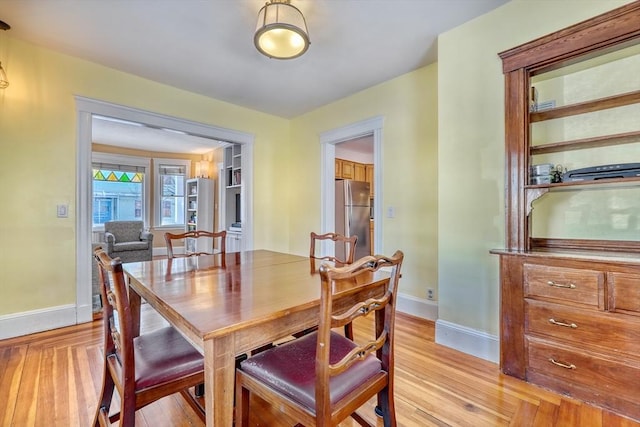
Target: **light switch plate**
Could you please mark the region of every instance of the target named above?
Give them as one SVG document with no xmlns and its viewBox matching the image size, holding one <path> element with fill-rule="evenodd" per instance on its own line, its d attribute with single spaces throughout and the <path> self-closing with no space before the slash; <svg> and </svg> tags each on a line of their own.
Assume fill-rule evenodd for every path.
<svg viewBox="0 0 640 427">
<path fill-rule="evenodd" d="M 387 206 L 387 217 L 390 218 L 394 218 L 395 214 L 395 210 L 393 206 L 389 206 L 388 208 Z"/>
<path fill-rule="evenodd" d="M 60 218 L 67 218 L 68 216 L 68 205 L 64 204 L 61 204 L 57 205 L 57 217 Z"/>
</svg>

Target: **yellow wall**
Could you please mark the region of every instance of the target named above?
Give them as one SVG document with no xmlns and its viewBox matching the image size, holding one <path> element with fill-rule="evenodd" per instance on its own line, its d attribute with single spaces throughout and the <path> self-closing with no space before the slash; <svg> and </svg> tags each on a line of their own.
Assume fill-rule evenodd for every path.
<svg viewBox="0 0 640 427">
<path fill-rule="evenodd" d="M 439 319 L 496 335 L 499 331 L 498 258 L 489 254 L 490 249 L 504 246 L 504 85 L 500 59 L 497 53 L 625 4 L 630 1 L 574 0 L 551 1 L 513 0 L 494 11 L 441 35 L 439 39 L 438 82 L 439 141 L 438 146 L 438 197 Z"/>
<path fill-rule="evenodd" d="M 290 249 L 298 253 L 308 253 L 308 242 L 296 236 L 307 236 L 310 230 L 319 230 L 321 203 L 319 190 L 321 183 L 319 134 L 376 116 L 384 117 L 382 157 L 383 199 L 376 195 L 376 202 L 395 207 L 395 218 L 376 218 L 376 223 L 383 222 L 383 249 L 376 248 L 377 253 L 391 254 L 397 249 L 403 250 L 406 255 L 401 286 L 401 293 L 425 299 L 427 287 L 436 289 L 437 271 L 437 109 L 437 66 L 431 65 L 381 84 L 313 111 L 292 121 L 290 154 L 292 174 L 290 200 Z"/>
<path fill-rule="evenodd" d="M 76 297 L 75 211 L 76 207 L 76 111 L 74 95 L 78 95 L 255 134 L 255 158 L 267 160 L 255 163 L 254 182 L 255 229 L 254 244 L 256 248 L 287 249 L 288 233 L 288 210 L 280 211 L 269 197 L 273 189 L 273 178 L 287 172 L 288 166 L 280 152 L 285 152 L 289 138 L 289 121 L 163 85 L 41 48 L 9 36 L 2 60 L 7 69 L 11 85 L 0 92 L 0 192 L 3 196 L 0 209 L 0 315 L 15 313 L 75 303 Z M 56 204 L 69 204 L 69 218 L 56 218 Z"/>
</svg>

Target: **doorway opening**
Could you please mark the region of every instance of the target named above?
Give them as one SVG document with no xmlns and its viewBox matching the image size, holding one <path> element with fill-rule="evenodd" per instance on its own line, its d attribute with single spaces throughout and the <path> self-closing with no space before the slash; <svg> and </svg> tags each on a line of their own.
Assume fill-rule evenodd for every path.
<svg viewBox="0 0 640 427">
<path fill-rule="evenodd" d="M 372 217 L 381 219 L 383 195 L 382 180 L 383 173 L 382 154 L 382 135 L 383 117 L 378 116 L 373 118 L 322 133 L 320 137 L 322 154 L 321 159 L 322 182 L 321 187 L 322 208 L 321 219 L 322 232 L 331 232 L 335 230 L 335 181 L 336 177 L 335 162 L 338 144 L 352 142 L 357 140 L 368 141 L 372 146 L 373 170 L 373 184 L 375 191 L 375 196 L 373 202 Z M 376 253 L 385 253 L 382 240 L 383 230 L 382 220 L 377 220 L 375 224 L 373 239 L 373 246 Z"/>
<path fill-rule="evenodd" d="M 91 321 L 93 316 L 91 267 L 92 263 L 91 245 L 92 235 L 92 129 L 94 116 L 101 116 L 139 124 L 157 129 L 168 129 L 208 139 L 218 147 L 218 141 L 226 141 L 241 144 L 243 148 L 244 187 L 242 193 L 243 211 L 245 218 L 243 249 L 253 249 L 253 204 L 252 174 L 253 170 L 253 135 L 237 131 L 190 121 L 87 98 L 75 96 L 78 124 L 77 134 L 76 191 L 76 324 Z"/>
</svg>

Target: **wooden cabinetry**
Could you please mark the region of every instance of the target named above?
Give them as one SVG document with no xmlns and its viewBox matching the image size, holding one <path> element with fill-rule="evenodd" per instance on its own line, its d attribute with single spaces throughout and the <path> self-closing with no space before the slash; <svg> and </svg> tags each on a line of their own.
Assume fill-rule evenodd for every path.
<svg viewBox="0 0 640 427">
<path fill-rule="evenodd" d="M 187 220 L 186 231 L 192 231 L 197 230 L 214 232 L 214 205 L 213 201 L 214 181 L 210 179 L 202 178 L 194 178 L 186 181 L 186 218 Z M 187 238 L 185 241 L 185 253 L 209 251 L 210 242 L 205 241 L 208 239 L 197 239 Z"/>
<path fill-rule="evenodd" d="M 354 180 L 357 181 L 366 181 L 366 169 L 365 164 L 354 162 Z"/>
<path fill-rule="evenodd" d="M 355 177 L 354 162 L 346 160 L 341 160 L 342 165 L 341 170 L 341 174 L 340 178 L 345 179 L 355 179 Z"/>
<path fill-rule="evenodd" d="M 506 249 L 491 251 L 500 256 L 501 302 L 501 368 L 503 372 L 624 414 L 639 419 L 640 367 L 640 234 L 628 215 L 633 210 L 640 178 L 611 176 L 601 180 L 569 181 L 557 182 L 560 173 L 545 181 L 534 175 L 532 166 L 550 164 L 558 171 L 640 162 L 640 125 L 637 119 L 640 102 L 640 88 L 634 76 L 640 61 L 640 2 L 636 1 L 607 13 L 501 53 L 505 77 L 506 225 Z M 580 212 L 573 208 L 580 199 Z M 625 122 L 626 128 L 616 127 Z"/>
<path fill-rule="evenodd" d="M 365 167 L 365 181 L 369 183 L 370 193 L 370 198 L 374 198 L 374 165 L 372 164 L 366 164 Z"/>
<path fill-rule="evenodd" d="M 594 403 L 640 420 L 640 406 L 636 402 L 640 393 L 640 277 L 640 260 L 632 261 L 628 258 L 580 256 L 576 255 L 538 252 L 500 252 L 502 319 L 501 367 L 503 372 L 588 402 Z"/>
<path fill-rule="evenodd" d="M 370 191 L 373 195 L 373 165 L 353 161 L 344 159 L 336 158 L 335 161 L 335 179 L 351 179 L 357 181 L 366 181 L 370 183 Z"/>
</svg>

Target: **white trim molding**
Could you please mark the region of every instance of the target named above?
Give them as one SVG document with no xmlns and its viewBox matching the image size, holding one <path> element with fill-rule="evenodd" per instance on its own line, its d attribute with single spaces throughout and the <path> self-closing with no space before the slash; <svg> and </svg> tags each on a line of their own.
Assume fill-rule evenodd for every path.
<svg viewBox="0 0 640 427">
<path fill-rule="evenodd" d="M 438 306 L 436 302 L 411 296 L 406 294 L 398 293 L 396 309 L 401 312 L 417 317 L 433 321 L 436 321 L 438 317 Z"/>
<path fill-rule="evenodd" d="M 76 202 L 76 318 L 74 323 L 84 323 L 92 320 L 91 238 L 92 226 L 91 210 L 92 206 L 92 181 L 91 170 L 92 148 L 92 116 L 97 115 L 139 123 L 154 127 L 171 129 L 213 140 L 212 147 L 217 147 L 219 141 L 238 143 L 242 144 L 243 160 L 243 193 L 246 218 L 243 218 L 243 249 L 253 249 L 253 150 L 255 135 L 247 133 L 178 118 L 75 95 L 77 118 Z"/>
<path fill-rule="evenodd" d="M 490 334 L 450 322 L 438 319 L 435 326 L 435 342 L 437 343 L 463 352 L 495 363 L 499 363 L 500 342 L 498 337 Z"/>
<path fill-rule="evenodd" d="M 68 326 L 76 324 L 76 306 L 71 304 L 54 307 L 0 316 L 0 340 L 21 336 Z"/>
<path fill-rule="evenodd" d="M 382 133 L 384 120 L 384 116 L 378 116 L 320 133 L 321 155 L 321 190 L 320 194 L 322 206 L 321 215 L 321 233 L 331 232 L 335 230 L 335 145 L 342 142 L 368 135 L 373 135 L 374 179 L 375 196 L 374 203 L 374 218 L 382 218 L 383 194 L 382 179 L 383 175 L 382 152 Z M 383 240 L 383 221 L 376 221 L 374 232 L 374 247 L 377 253 L 384 253 Z"/>
</svg>

